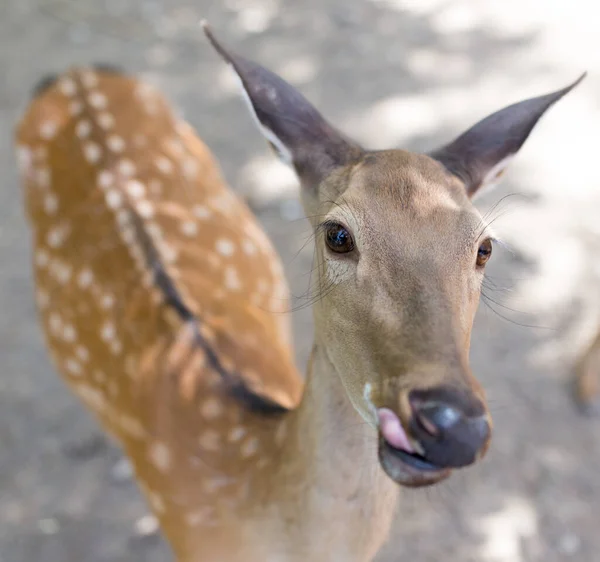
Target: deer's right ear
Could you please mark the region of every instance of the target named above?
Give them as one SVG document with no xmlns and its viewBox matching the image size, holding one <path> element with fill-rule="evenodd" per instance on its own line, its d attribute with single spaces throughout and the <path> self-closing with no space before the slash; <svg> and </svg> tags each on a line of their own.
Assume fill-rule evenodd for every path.
<svg viewBox="0 0 600 562">
<path fill-rule="evenodd" d="M 240 81 L 244 96 L 260 130 L 271 146 L 282 160 L 294 168 L 304 186 L 314 188 L 335 168 L 357 161 L 362 153 L 362 149 L 329 124 L 313 106 L 293 87 L 277 75 L 260 65 L 228 51 L 219 43 L 206 23 L 202 22 L 204 32 L 214 48 L 233 69 Z"/>
</svg>

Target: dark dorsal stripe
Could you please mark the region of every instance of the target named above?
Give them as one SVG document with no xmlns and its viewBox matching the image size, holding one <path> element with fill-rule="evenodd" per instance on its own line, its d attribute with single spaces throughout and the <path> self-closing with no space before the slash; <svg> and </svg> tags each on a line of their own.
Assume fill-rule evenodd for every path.
<svg viewBox="0 0 600 562">
<path fill-rule="evenodd" d="M 225 369 L 219 359 L 218 354 L 208 341 L 202 336 L 201 330 L 202 320 L 191 311 L 166 268 L 159 252 L 144 227 L 141 219 L 134 210 L 130 209 L 133 219 L 133 225 L 136 233 L 136 237 L 141 246 L 146 264 L 152 270 L 154 284 L 162 293 L 168 306 L 172 308 L 185 323 L 192 323 L 195 335 L 195 342 L 205 353 L 211 367 L 219 374 L 223 381 L 228 394 L 240 402 L 249 410 L 266 415 L 280 414 L 289 411 L 280 405 L 249 390 L 243 379 L 238 372 Z"/>
</svg>

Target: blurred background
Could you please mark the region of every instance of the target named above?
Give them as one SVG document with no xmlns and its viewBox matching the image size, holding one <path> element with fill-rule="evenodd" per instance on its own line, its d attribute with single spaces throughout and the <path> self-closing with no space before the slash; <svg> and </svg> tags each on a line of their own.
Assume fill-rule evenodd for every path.
<svg viewBox="0 0 600 562">
<path fill-rule="evenodd" d="M 163 562 L 171 558 L 117 451 L 54 373 L 44 349 L 34 310 L 29 241 L 12 147 L 13 127 L 27 103 L 32 86 L 45 73 L 92 61 L 116 63 L 148 79 L 168 95 L 215 153 L 231 186 L 247 197 L 281 253 L 296 301 L 293 316 L 298 361 L 304 367 L 312 339 L 311 310 L 302 304 L 312 257 L 311 247 L 301 249 L 310 234 L 296 199 L 297 186 L 292 174 L 272 157 L 242 104 L 230 76 L 203 38 L 197 22 L 206 17 L 225 42 L 281 74 L 298 88 L 338 126 L 370 148 L 430 149 L 449 139 L 489 113 L 521 99 L 563 87 L 586 69 L 589 77 L 543 118 L 498 188 L 477 201 L 505 242 L 496 248 L 475 326 L 472 351 L 473 370 L 487 389 L 496 426 L 492 449 L 483 463 L 430 490 L 405 492 L 390 542 L 379 558 L 382 562 L 506 562 L 600 561 L 600 420 L 582 415 L 572 403 L 569 387 L 574 361 L 589 342 L 600 320 L 600 181 L 597 168 L 600 124 L 600 39 L 592 1 L 512 0 L 0 0 L 0 263 L 0 562 Z"/>
</svg>

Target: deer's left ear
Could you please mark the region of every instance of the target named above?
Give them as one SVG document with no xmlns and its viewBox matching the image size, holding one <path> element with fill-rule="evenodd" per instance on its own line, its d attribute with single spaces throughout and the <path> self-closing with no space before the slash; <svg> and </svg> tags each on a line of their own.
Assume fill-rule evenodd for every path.
<svg viewBox="0 0 600 562">
<path fill-rule="evenodd" d="M 525 142 L 534 127 L 543 114 L 556 102 L 576 86 L 587 75 L 585 73 L 572 84 L 556 92 L 519 102 L 490 115 L 476 124 L 449 144 L 428 154 L 433 158 L 439 161 L 452 173 L 460 178 L 465 184 L 469 197 L 472 197 L 480 188 L 496 184 L 510 162 Z"/>
</svg>

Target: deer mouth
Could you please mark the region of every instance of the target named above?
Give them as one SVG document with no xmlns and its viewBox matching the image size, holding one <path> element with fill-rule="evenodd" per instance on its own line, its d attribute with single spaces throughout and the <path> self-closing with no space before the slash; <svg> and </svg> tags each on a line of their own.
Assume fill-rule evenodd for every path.
<svg viewBox="0 0 600 562">
<path fill-rule="evenodd" d="M 399 484 L 408 487 L 421 487 L 433 485 L 448 477 L 451 473 L 451 469 L 434 464 L 425 457 L 417 452 L 397 416 L 390 410 L 383 408 L 378 411 L 379 419 L 379 459 L 383 469 L 390 478 Z"/>
</svg>

